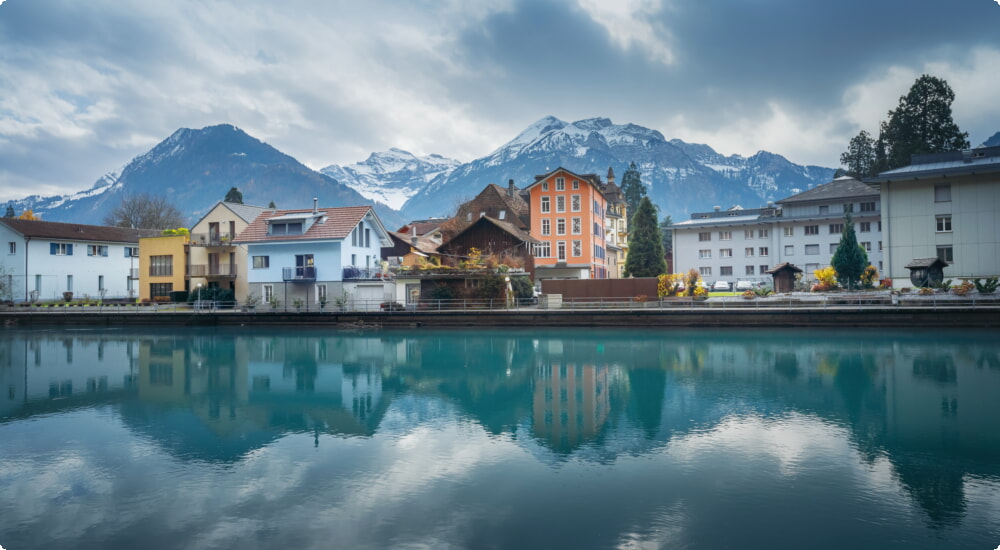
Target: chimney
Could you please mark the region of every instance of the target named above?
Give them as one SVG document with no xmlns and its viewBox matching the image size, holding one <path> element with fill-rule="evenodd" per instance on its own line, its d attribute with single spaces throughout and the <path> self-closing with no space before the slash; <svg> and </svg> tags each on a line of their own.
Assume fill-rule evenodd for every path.
<svg viewBox="0 0 1000 550">
<path fill-rule="evenodd" d="M 513 198 L 516 196 L 516 188 L 513 179 L 509 179 L 508 186 L 508 192 L 510 197 Z"/>
<path fill-rule="evenodd" d="M 313 198 L 314 205 L 313 214 L 318 214 L 318 198 L 316 197 Z"/>
<path fill-rule="evenodd" d="M 721 210 L 721 206 L 714 206 L 713 208 L 715 212 L 720 212 Z"/>
<path fill-rule="evenodd" d="M 411 237 L 411 246 L 416 247 L 417 247 L 418 239 L 419 238 L 415 235 Z"/>
</svg>

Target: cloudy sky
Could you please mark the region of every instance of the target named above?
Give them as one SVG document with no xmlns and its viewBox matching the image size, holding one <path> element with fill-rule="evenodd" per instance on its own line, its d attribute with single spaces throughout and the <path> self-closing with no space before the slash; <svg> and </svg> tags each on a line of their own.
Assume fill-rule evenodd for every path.
<svg viewBox="0 0 1000 550">
<path fill-rule="evenodd" d="M 872 133 L 917 77 L 925 73 L 945 78 L 956 92 L 954 119 L 976 145 L 1000 129 L 1000 0 L 851 0 L 816 2 L 797 0 L 285 0 L 0 0 L 0 200 L 79 191 L 178 130 L 229 122 L 314 168 L 362 161 L 369 153 L 397 147 L 419 154 L 435 153 L 465 161 L 488 154 L 544 115 L 570 121 L 600 116 L 657 129 L 667 137 L 708 144 L 722 153 L 748 155 L 765 148 L 798 163 L 836 167 L 849 139 L 863 128 Z"/>
</svg>

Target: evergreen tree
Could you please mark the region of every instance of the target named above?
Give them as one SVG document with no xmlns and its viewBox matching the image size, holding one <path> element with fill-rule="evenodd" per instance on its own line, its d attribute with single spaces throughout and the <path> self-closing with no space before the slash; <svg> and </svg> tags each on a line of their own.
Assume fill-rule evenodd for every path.
<svg viewBox="0 0 1000 550">
<path fill-rule="evenodd" d="M 12 205 L 8 204 L 4 218 L 15 218 L 16 216 L 15 212 Z"/>
<path fill-rule="evenodd" d="M 276 205 L 274 201 L 272 199 L 269 203 L 268 208 L 272 209 L 276 209 Z"/>
<path fill-rule="evenodd" d="M 670 228 L 673 224 L 672 220 L 672 216 L 668 215 L 660 223 L 659 227 L 662 237 L 663 250 L 665 254 L 670 254 L 672 251 L 672 229 Z"/>
<path fill-rule="evenodd" d="M 952 118 L 951 107 L 955 94 L 945 80 L 928 75 L 923 75 L 914 82 L 906 96 L 901 96 L 898 108 L 888 112 L 888 120 L 881 123 L 881 130 L 876 148 L 879 162 L 878 172 L 910 165 L 911 155 L 955 151 L 969 148 L 968 134 L 961 131 Z"/>
<path fill-rule="evenodd" d="M 839 169 L 835 177 L 839 177 L 838 174 L 850 176 L 859 180 L 876 175 L 876 154 L 875 150 L 876 142 L 869 133 L 863 130 L 851 140 L 847 151 L 841 154 L 840 163 L 847 168 L 843 173 Z"/>
<path fill-rule="evenodd" d="M 656 277 L 666 272 L 662 240 L 662 236 L 658 228 L 656 210 L 648 197 L 642 197 L 633 215 L 630 227 L 629 246 L 624 275 L 628 277 Z"/>
<path fill-rule="evenodd" d="M 831 260 L 831 265 L 836 272 L 838 281 L 850 290 L 858 287 L 860 277 L 869 263 L 867 252 L 858 244 L 852 218 L 848 212 L 840 242 Z"/>
<path fill-rule="evenodd" d="M 231 188 L 226 195 L 223 201 L 227 202 L 239 204 L 243 204 L 243 198 L 242 194 L 237 187 L 231 187 Z"/>
<path fill-rule="evenodd" d="M 621 189 L 626 201 L 629 215 L 631 218 L 638 208 L 640 202 L 646 195 L 646 190 L 641 180 L 641 175 L 633 161 L 622 177 Z"/>
</svg>

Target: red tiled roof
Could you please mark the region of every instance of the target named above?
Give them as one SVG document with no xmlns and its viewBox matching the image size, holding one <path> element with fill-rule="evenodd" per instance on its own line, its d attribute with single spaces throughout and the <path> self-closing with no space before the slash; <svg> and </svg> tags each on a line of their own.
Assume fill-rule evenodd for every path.
<svg viewBox="0 0 1000 550">
<path fill-rule="evenodd" d="M 0 222 L 6 225 L 12 230 L 30 238 L 119 243 L 138 243 L 139 238 L 160 236 L 162 232 L 158 230 L 124 228 L 120 227 L 102 226 L 20 219 L 14 218 L 0 218 Z"/>
<path fill-rule="evenodd" d="M 313 209 L 267 211 L 263 212 L 243 231 L 234 239 L 233 243 L 269 242 L 341 239 L 348 237 L 350 233 L 367 214 L 373 210 L 370 206 L 319 208 L 318 214 L 324 216 L 324 221 L 314 223 L 304 234 L 296 235 L 280 235 L 272 236 L 267 234 L 268 220 L 275 218 L 298 214 L 302 214 L 304 219 L 313 216 Z"/>
</svg>

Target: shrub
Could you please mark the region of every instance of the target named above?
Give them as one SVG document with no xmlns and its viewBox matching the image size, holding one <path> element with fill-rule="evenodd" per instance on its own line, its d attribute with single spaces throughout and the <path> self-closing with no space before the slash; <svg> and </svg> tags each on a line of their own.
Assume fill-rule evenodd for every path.
<svg viewBox="0 0 1000 550">
<path fill-rule="evenodd" d="M 534 288 L 530 280 L 527 276 L 517 276 L 519 277 L 511 276 L 511 287 L 516 298 L 521 299 L 531 299 L 534 295 Z"/>
<path fill-rule="evenodd" d="M 757 296 L 762 297 L 766 297 L 773 294 L 773 289 L 765 286 L 761 286 L 753 289 L 752 290 Z"/>
<path fill-rule="evenodd" d="M 679 274 L 663 274 L 658 277 L 657 292 L 658 297 L 676 296 L 680 289 L 684 276 L 685 275 Z"/>
<path fill-rule="evenodd" d="M 836 272 L 832 266 L 828 266 L 828 267 L 813 271 L 818 282 L 812 286 L 811 291 L 815 292 L 819 292 L 835 290 L 837 287 Z"/>
<path fill-rule="evenodd" d="M 934 289 L 930 287 L 921 287 L 918 291 L 919 295 L 923 296 L 925 295 L 929 295 L 934 293 Z"/>
<path fill-rule="evenodd" d="M 505 283 L 504 278 L 497 276 L 484 278 L 480 283 L 478 294 L 481 299 L 500 299 L 504 297 Z"/>
<path fill-rule="evenodd" d="M 975 288 L 975 285 L 971 282 L 965 279 L 961 285 L 955 286 L 951 289 L 953 293 L 959 296 L 965 296 Z"/>
<path fill-rule="evenodd" d="M 875 282 L 878 281 L 879 277 L 878 269 L 872 265 L 868 265 L 862 273 L 860 277 L 861 286 L 865 289 L 871 289 L 875 287 Z"/>
<path fill-rule="evenodd" d="M 456 295 L 453 288 L 443 283 L 439 283 L 427 292 L 428 298 L 436 300 L 450 300 L 455 299 Z"/>
<path fill-rule="evenodd" d="M 67 292 L 63 292 L 63 297 L 66 302 L 68 302 L 72 301 L 73 296 L 73 292 L 71 291 L 65 291 Z"/>
<path fill-rule="evenodd" d="M 995 292 L 1000 282 L 1000 277 L 995 276 L 984 279 L 986 281 L 981 283 L 979 278 L 974 279 L 974 285 L 977 291 L 981 294 L 990 294 Z"/>
<path fill-rule="evenodd" d="M 685 296 L 707 295 L 707 292 L 700 286 L 701 278 L 699 271 L 693 268 L 692 268 L 686 273 L 685 280 Z M 701 290 L 700 294 L 697 292 Z"/>
</svg>

